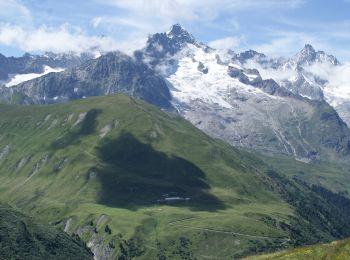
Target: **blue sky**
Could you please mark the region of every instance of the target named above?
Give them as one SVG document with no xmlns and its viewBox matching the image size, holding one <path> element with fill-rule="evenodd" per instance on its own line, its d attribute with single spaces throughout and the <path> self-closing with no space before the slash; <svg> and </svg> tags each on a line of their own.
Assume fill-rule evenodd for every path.
<svg viewBox="0 0 350 260">
<path fill-rule="evenodd" d="M 335 55 L 342 61 L 350 61 L 350 0 L 73 0 L 0 0 L 0 52 L 6 55 L 21 55 L 25 52 L 38 53 L 45 51 L 61 52 L 66 51 L 83 51 L 95 47 L 106 51 L 118 49 L 128 52 L 142 47 L 149 33 L 167 31 L 172 24 L 180 23 L 199 40 L 217 48 L 230 48 L 237 52 L 248 49 L 254 49 L 272 55 L 282 55 L 289 56 L 301 49 L 305 43 L 310 43 L 317 49 L 323 50 Z"/>
</svg>

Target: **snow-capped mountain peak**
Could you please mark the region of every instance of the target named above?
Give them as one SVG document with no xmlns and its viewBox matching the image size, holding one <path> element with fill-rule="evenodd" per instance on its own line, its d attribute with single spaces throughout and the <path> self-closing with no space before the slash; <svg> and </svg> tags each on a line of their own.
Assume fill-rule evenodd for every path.
<svg viewBox="0 0 350 260">
<path fill-rule="evenodd" d="M 310 44 L 306 44 L 304 48 L 297 54 L 296 58 L 296 62 L 299 64 L 308 64 L 314 62 L 316 59 L 317 54 L 314 48 Z"/>
<path fill-rule="evenodd" d="M 311 44 L 306 44 L 304 48 L 296 55 L 295 60 L 295 61 L 299 66 L 304 65 L 310 65 L 316 62 L 319 63 L 328 63 L 331 65 L 338 65 L 340 64 L 338 60 L 333 56 L 328 54 L 323 51 L 316 51 Z"/>
<path fill-rule="evenodd" d="M 145 51 L 147 54 L 147 56 L 156 57 L 167 55 L 173 55 L 181 50 L 189 44 L 198 45 L 198 44 L 194 37 L 188 32 L 179 24 L 176 24 L 172 26 L 171 30 L 165 33 L 158 33 L 151 35 L 148 39 Z"/>
<path fill-rule="evenodd" d="M 180 43 L 188 43 L 195 44 L 196 42 L 196 41 L 192 34 L 191 34 L 187 31 L 179 24 L 174 24 L 169 32 L 166 33 L 168 38 L 169 38 Z"/>
<path fill-rule="evenodd" d="M 312 55 L 316 54 L 316 52 L 313 46 L 312 45 L 307 43 L 304 47 L 300 52 L 301 53 L 305 55 Z"/>
</svg>

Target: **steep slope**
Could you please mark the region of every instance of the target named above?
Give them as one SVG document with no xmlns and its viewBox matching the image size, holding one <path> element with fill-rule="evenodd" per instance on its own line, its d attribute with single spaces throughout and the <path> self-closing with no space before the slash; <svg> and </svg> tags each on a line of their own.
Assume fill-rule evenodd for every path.
<svg viewBox="0 0 350 260">
<path fill-rule="evenodd" d="M 258 60 L 261 64 L 268 59 L 265 55 L 250 51 L 238 55 L 228 52 L 217 51 L 197 42 L 191 35 L 178 25 L 174 25 L 168 33 L 155 34 L 149 38 L 146 48 L 135 56 L 148 62 L 153 68 L 164 76 L 171 84 L 172 104 L 182 116 L 210 135 L 224 140 L 235 146 L 240 146 L 248 149 L 272 154 L 281 153 L 290 155 L 301 161 L 309 162 L 313 159 L 349 155 L 348 148 L 350 133 L 347 127 L 327 103 L 323 101 L 311 101 L 279 85 L 273 80 L 261 75 L 254 67 L 244 66 L 251 59 Z M 296 66 L 300 66 L 308 61 L 326 59 L 319 53 L 312 55 L 304 52 L 303 60 L 300 56 Z"/>
<path fill-rule="evenodd" d="M 296 259 L 301 260 L 307 260 L 330 259 L 348 259 L 350 256 L 350 241 L 348 238 L 347 240 L 335 241 L 329 244 L 325 244 L 309 246 L 281 252 L 276 253 L 267 255 L 255 256 L 249 257 L 245 259 L 250 260 L 262 260 L 267 259 L 272 260 L 276 259 L 287 260 L 292 260 Z"/>
<path fill-rule="evenodd" d="M 0 205 L 0 255 L 1 259 L 55 259 L 71 259 L 82 260 L 93 259 L 92 253 L 87 249 L 83 243 L 76 238 L 73 238 L 63 232 L 52 227 L 39 224 L 31 218 L 28 217 L 6 205 Z"/>
<path fill-rule="evenodd" d="M 119 52 L 105 54 L 95 60 L 90 60 L 79 66 L 60 73 L 52 73 L 30 81 L 25 82 L 15 87 L 2 89 L 2 96 L 4 100 L 15 102 L 33 104 L 40 104 L 59 103 L 91 96 L 96 96 L 107 95 L 120 92 L 140 98 L 150 103 L 166 108 L 170 108 L 170 94 L 166 83 L 164 79 L 157 75 L 144 64 L 140 62 L 136 62 L 131 58 Z"/>
<path fill-rule="evenodd" d="M 350 235 L 350 225 L 347 220 L 350 209 L 348 198 L 328 190 L 284 177 L 253 155 L 236 149 L 218 140 L 212 139 L 178 116 L 164 112 L 141 101 L 122 95 L 85 99 L 60 105 L 36 106 L 0 105 L 0 198 L 34 215 L 44 222 L 50 222 L 71 234 L 76 233 L 86 242 L 98 259 L 126 259 L 135 258 L 144 259 L 167 258 L 178 259 L 238 257 L 257 252 L 338 239 Z"/>
</svg>

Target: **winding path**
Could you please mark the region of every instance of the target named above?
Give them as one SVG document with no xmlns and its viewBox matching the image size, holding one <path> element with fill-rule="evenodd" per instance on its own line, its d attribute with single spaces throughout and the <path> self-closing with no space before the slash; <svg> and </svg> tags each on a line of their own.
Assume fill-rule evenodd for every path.
<svg viewBox="0 0 350 260">
<path fill-rule="evenodd" d="M 261 239 L 265 239 L 274 240 L 279 239 L 287 241 L 291 240 L 288 238 L 274 237 L 260 236 L 256 235 L 252 235 L 236 232 L 223 230 L 219 230 L 210 228 L 204 228 L 196 227 L 185 225 L 180 225 L 176 223 L 178 223 L 194 219 L 199 219 L 196 217 L 190 217 L 192 218 L 188 218 L 174 221 L 168 223 L 168 225 L 174 225 L 192 229 L 202 230 L 205 231 L 214 232 L 218 233 L 231 234 L 248 237 L 251 238 Z"/>
</svg>

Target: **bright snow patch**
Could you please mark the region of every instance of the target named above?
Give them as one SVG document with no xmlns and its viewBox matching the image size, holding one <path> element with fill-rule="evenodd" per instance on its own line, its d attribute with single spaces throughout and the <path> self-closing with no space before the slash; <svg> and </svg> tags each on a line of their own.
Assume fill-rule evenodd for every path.
<svg viewBox="0 0 350 260">
<path fill-rule="evenodd" d="M 34 73 L 25 74 L 21 74 L 13 75 L 13 77 L 4 85 L 7 87 L 11 87 L 19 84 L 23 82 L 31 80 L 35 78 L 37 78 L 52 72 L 60 72 L 64 70 L 65 69 L 59 68 L 52 68 L 48 66 L 45 66 L 44 68 L 44 72 L 40 74 Z"/>
<path fill-rule="evenodd" d="M 206 103 L 219 105 L 220 107 L 230 109 L 232 106 L 227 99 L 228 94 L 232 89 L 240 92 L 254 94 L 265 94 L 260 90 L 252 86 L 241 83 L 238 79 L 233 78 L 228 75 L 228 66 L 217 62 L 217 53 L 213 52 L 209 53 L 205 52 L 202 48 L 198 48 L 192 45 L 189 45 L 189 52 L 193 55 L 188 55 L 179 59 L 179 66 L 175 74 L 169 76 L 168 79 L 174 88 L 171 91 L 173 96 L 176 101 L 182 102 L 190 104 L 192 101 L 201 100 Z M 204 74 L 198 70 L 199 61 L 208 69 L 208 73 Z M 230 66 L 241 69 L 242 67 L 236 64 L 230 64 Z"/>
</svg>

